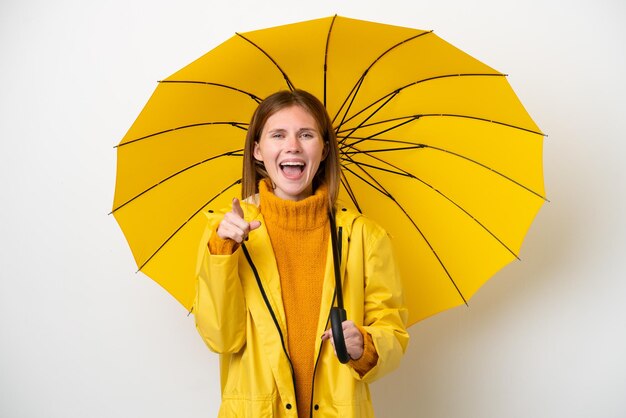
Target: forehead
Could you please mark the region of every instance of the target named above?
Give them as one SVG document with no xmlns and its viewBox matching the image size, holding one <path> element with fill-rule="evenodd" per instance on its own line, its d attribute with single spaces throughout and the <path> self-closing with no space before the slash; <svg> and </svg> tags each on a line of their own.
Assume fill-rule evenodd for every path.
<svg viewBox="0 0 626 418">
<path fill-rule="evenodd" d="M 297 105 L 291 105 L 277 111 L 268 117 L 263 130 L 266 131 L 272 129 L 309 129 L 318 130 L 318 125 L 312 114 L 304 107 Z"/>
</svg>

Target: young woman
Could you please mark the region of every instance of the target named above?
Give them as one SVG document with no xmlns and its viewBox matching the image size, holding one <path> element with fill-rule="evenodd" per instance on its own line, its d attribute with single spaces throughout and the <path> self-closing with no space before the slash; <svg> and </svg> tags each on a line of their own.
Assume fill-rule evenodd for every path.
<svg viewBox="0 0 626 418">
<path fill-rule="evenodd" d="M 307 92 L 297 90 L 276 92 L 261 103 L 252 117 L 245 144 L 241 202 L 233 198 L 232 207 L 220 212 L 211 212 L 201 251 L 194 313 L 198 331 L 210 349 L 220 354 L 222 399 L 219 417 L 374 417 L 367 384 L 397 367 L 407 345 L 406 316 L 401 286 L 387 233 L 364 216 L 336 205 L 340 178 L 339 152 L 331 121 L 321 102 Z M 345 307 L 349 317 L 342 326 L 350 361 L 342 365 L 335 356 L 328 315 L 335 298 L 335 279 L 330 233 L 337 233 Z M 332 208 L 335 214 L 336 230 L 331 232 L 329 217 Z"/>
</svg>

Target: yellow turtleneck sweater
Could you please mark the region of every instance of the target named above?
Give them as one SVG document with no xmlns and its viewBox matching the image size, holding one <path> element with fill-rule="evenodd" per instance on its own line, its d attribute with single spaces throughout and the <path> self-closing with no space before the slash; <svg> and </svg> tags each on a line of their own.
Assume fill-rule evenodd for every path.
<svg viewBox="0 0 626 418">
<path fill-rule="evenodd" d="M 287 323 L 287 339 L 290 358 L 294 369 L 296 385 L 296 400 L 299 417 L 309 417 L 314 367 L 314 351 L 320 336 L 316 335 L 316 328 L 319 315 L 329 235 L 328 204 L 327 188 L 319 188 L 314 195 L 300 201 L 291 201 L 278 198 L 268 189 L 266 182 L 260 182 L 261 209 L 276 258 L 280 279 L 283 301 Z"/>
<path fill-rule="evenodd" d="M 275 196 L 265 180 L 259 184 L 260 200 L 260 207 L 276 258 L 280 279 L 284 309 L 287 320 L 287 340 L 289 355 L 295 373 L 297 409 L 300 418 L 309 417 L 310 413 L 312 388 L 315 362 L 314 351 L 320 337 L 315 331 L 319 315 L 330 229 L 328 217 L 328 193 L 326 185 L 319 187 L 313 195 L 300 201 L 283 200 Z M 376 364 L 377 356 L 371 337 L 360 327 L 365 342 L 364 353 L 360 359 L 349 362 L 362 376 Z M 209 249 L 212 254 L 226 254 L 234 252 L 238 246 L 231 240 L 222 240 L 214 233 L 209 243 Z"/>
</svg>

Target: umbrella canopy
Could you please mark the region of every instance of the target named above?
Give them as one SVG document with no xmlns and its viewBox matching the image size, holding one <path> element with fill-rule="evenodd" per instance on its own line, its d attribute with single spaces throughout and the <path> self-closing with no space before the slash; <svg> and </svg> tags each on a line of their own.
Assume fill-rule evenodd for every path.
<svg viewBox="0 0 626 418">
<path fill-rule="evenodd" d="M 511 88 L 505 76 L 429 32 L 335 16 L 238 34 L 161 82 L 117 148 L 118 160 L 113 212 L 128 241 L 140 271 L 153 278 L 189 310 L 195 294 L 195 263 L 207 205 L 228 207 L 232 198 L 239 195 L 244 141 L 249 119 L 261 99 L 279 90 L 299 88 L 311 92 L 323 101 L 335 125 L 342 159 L 341 204 L 352 207 L 380 223 L 392 237 L 405 287 L 410 323 L 464 303 L 497 271 L 516 258 L 530 224 L 545 200 L 542 169 L 543 136 Z"/>
</svg>

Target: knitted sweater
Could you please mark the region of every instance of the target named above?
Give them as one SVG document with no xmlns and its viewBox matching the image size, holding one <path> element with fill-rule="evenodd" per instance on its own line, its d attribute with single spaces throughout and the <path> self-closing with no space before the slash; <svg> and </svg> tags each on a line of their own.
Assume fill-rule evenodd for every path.
<svg viewBox="0 0 626 418">
<path fill-rule="evenodd" d="M 316 332 L 317 321 L 319 316 L 330 229 L 328 217 L 328 192 L 325 186 L 319 187 L 315 194 L 301 201 L 292 201 L 280 199 L 273 194 L 267 182 L 263 181 L 259 183 L 260 207 L 276 258 L 280 279 L 285 316 L 287 320 L 287 345 L 295 376 L 297 409 L 300 418 L 309 417 L 314 369 L 314 351 L 320 337 Z M 371 337 L 360 327 L 365 342 L 364 353 L 359 360 L 351 360 L 350 364 L 362 376 L 376 364 L 377 356 Z M 238 246 L 233 241 L 221 239 L 214 233 L 208 245 L 212 254 L 226 254 L 234 252 Z"/>
</svg>

